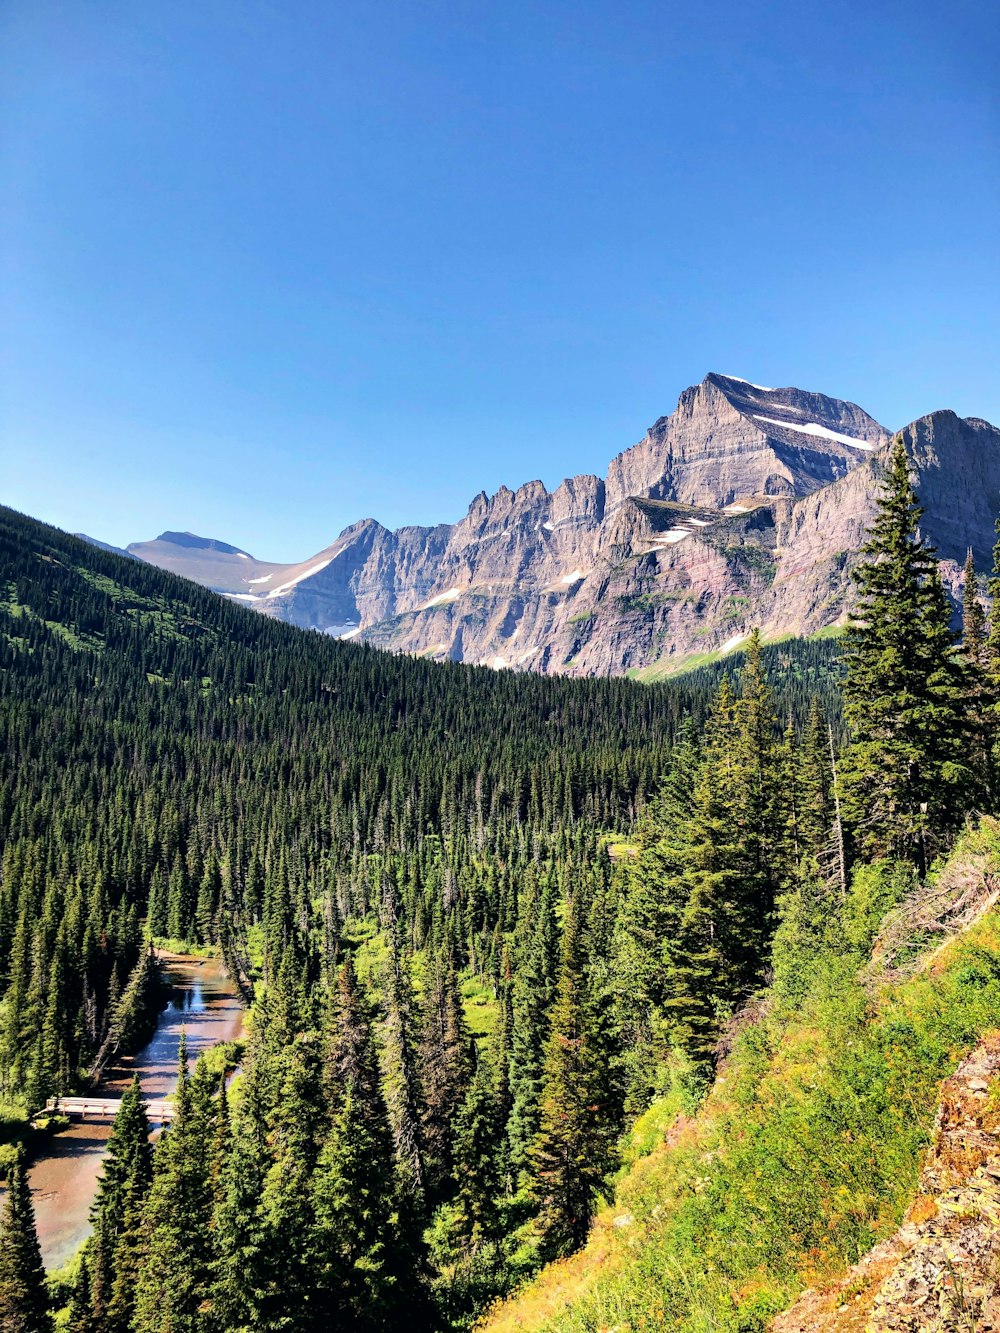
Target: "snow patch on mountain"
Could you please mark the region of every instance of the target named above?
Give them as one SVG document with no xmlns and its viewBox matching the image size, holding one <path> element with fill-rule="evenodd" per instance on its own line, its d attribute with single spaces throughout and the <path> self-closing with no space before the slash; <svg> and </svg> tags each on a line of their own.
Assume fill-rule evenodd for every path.
<svg viewBox="0 0 1000 1333">
<path fill-rule="evenodd" d="M 861 440 L 833 430 L 818 423 L 796 424 L 756 414 L 753 419 L 769 424 L 812 436 L 828 439 L 870 452 L 874 450 L 877 446 L 869 441 Z"/>
<path fill-rule="evenodd" d="M 758 385 L 742 377 L 731 375 L 725 375 L 724 378 L 738 383 L 745 384 L 762 392 L 776 392 L 773 387 Z"/>
<path fill-rule="evenodd" d="M 306 579 L 326 568 L 332 562 L 332 556 L 325 560 L 318 562 L 274 589 L 268 591 L 267 596 L 272 598 L 289 589 Z"/>
<path fill-rule="evenodd" d="M 462 590 L 458 587 L 454 587 L 446 591 L 437 595 L 417 609 L 422 611 L 432 608 L 443 603 L 453 601 L 461 596 Z"/>
</svg>

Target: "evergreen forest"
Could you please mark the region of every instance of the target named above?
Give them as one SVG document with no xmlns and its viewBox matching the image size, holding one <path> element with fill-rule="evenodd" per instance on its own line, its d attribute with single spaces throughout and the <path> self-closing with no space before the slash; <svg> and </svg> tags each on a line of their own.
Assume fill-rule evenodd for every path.
<svg viewBox="0 0 1000 1333">
<path fill-rule="evenodd" d="M 627 1163 L 631 1133 L 659 1105 L 694 1113 L 726 1058 L 775 995 L 804 1002 L 825 950 L 869 939 L 883 914 L 932 875 L 975 819 L 1000 810 L 1000 573 L 982 598 L 970 557 L 959 624 L 919 527 L 920 507 L 899 440 L 887 461 L 878 517 L 858 558 L 856 615 L 840 637 L 762 645 L 663 684 L 551 678 L 398 657 L 284 626 L 149 566 L 97 549 L 6 509 L 0 518 L 0 1092 L 12 1116 L 36 1117 L 50 1100 L 87 1087 L 149 1036 L 163 1000 L 157 948 L 218 952 L 248 1009 L 235 1078 L 182 1050 L 171 1125 L 153 1138 L 138 1080 L 122 1097 L 92 1210 L 92 1235 L 66 1274 L 44 1276 L 21 1146 L 0 1145 L 8 1183 L 0 1236 L 0 1326 L 23 1333 L 220 1333 L 468 1329 L 550 1264 L 578 1252 Z"/>
</svg>

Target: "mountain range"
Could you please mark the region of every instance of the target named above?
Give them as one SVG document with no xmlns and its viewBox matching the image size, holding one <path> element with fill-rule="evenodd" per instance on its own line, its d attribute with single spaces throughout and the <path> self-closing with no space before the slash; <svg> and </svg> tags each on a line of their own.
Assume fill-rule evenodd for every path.
<svg viewBox="0 0 1000 1333">
<path fill-rule="evenodd" d="M 852 566 L 874 512 L 879 473 L 892 433 L 856 404 L 795 388 L 769 388 L 713 372 L 682 393 L 675 412 L 656 421 L 641 441 L 612 459 L 605 477 L 576 475 L 549 492 L 539 480 L 475 497 L 459 523 L 389 530 L 370 517 L 350 525 L 325 550 L 290 564 L 263 562 L 229 543 L 174 531 L 129 546 L 124 553 L 193 580 L 268 615 L 306 628 L 425 656 L 552 674 L 601 675 L 631 672 L 655 679 L 704 654 L 732 651 L 758 625 L 766 638 L 813 634 L 843 622 L 850 603 Z M 917 419 L 902 430 L 925 513 L 922 533 L 937 547 L 946 584 L 956 597 L 968 547 L 981 570 L 988 567 L 1000 497 L 1000 429 L 945 409 Z"/>
</svg>

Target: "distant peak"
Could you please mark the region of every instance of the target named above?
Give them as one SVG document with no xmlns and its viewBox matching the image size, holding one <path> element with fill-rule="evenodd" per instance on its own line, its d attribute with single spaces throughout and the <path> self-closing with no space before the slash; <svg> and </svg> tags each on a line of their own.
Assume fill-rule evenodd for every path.
<svg viewBox="0 0 1000 1333">
<path fill-rule="evenodd" d="M 189 549 L 210 550 L 225 554 L 247 556 L 251 558 L 248 553 L 239 548 L 216 539 L 205 538 L 190 532 L 164 531 L 154 540 L 180 547 Z"/>
</svg>

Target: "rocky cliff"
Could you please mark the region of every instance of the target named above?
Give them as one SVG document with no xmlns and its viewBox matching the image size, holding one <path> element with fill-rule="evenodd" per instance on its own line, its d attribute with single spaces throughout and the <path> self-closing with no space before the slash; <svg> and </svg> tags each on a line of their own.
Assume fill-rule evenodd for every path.
<svg viewBox="0 0 1000 1333">
<path fill-rule="evenodd" d="M 642 441 L 612 460 L 605 480 L 589 475 L 567 479 L 551 494 L 539 481 L 475 498 L 459 523 L 389 530 L 370 518 L 348 527 L 331 546 L 297 565 L 266 564 L 227 544 L 175 533 L 128 547 L 131 554 L 187 575 L 264 612 L 303 626 L 400 650 L 503 667 L 583 675 L 666 671 L 695 653 L 732 649 L 758 624 L 766 636 L 813 633 L 842 619 L 851 588 L 850 570 L 870 520 L 888 431 L 855 404 L 792 388 L 769 389 L 715 373 L 682 394 L 675 413 L 656 422 Z M 924 532 L 940 549 L 947 581 L 955 589 L 968 544 L 986 568 L 1000 499 L 1000 431 L 985 422 L 941 411 L 911 424 L 904 432 L 927 513 Z"/>
</svg>

